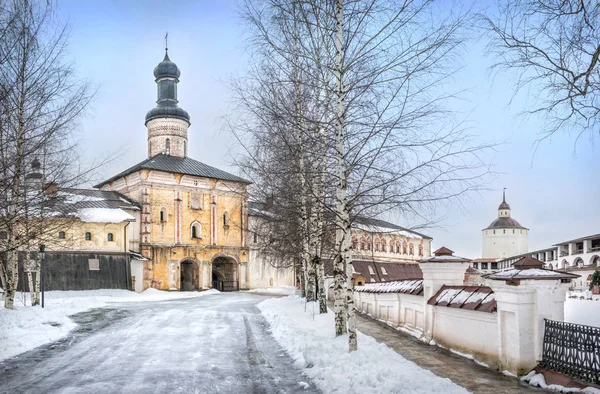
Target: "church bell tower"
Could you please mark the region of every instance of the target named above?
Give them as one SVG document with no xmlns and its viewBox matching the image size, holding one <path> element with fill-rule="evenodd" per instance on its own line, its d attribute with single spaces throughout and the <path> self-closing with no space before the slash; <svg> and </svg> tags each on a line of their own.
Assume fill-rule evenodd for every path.
<svg viewBox="0 0 600 394">
<path fill-rule="evenodd" d="M 148 112 L 145 119 L 145 124 L 148 130 L 148 157 L 152 157 L 159 154 L 164 154 L 177 157 L 187 157 L 187 134 L 190 123 L 190 117 L 187 112 L 178 106 L 177 93 L 177 85 L 179 81 L 180 71 L 176 64 L 170 61 L 168 54 L 168 48 L 165 48 L 165 58 L 154 68 L 154 74 L 158 89 L 157 94 L 157 106 Z"/>
</svg>

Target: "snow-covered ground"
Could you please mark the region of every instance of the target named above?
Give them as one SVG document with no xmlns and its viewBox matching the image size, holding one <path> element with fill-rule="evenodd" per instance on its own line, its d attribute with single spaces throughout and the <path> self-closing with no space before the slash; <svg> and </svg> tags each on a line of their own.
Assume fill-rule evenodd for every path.
<svg viewBox="0 0 600 394">
<path fill-rule="evenodd" d="M 524 381 L 535 387 L 540 387 L 544 389 L 561 392 L 562 393 L 579 393 L 596 394 L 600 394 L 600 390 L 596 388 L 592 387 L 587 387 L 582 389 L 569 387 L 569 388 L 562 386 L 554 384 L 548 385 L 545 380 L 544 375 L 533 370 L 526 375 L 520 378 Z"/>
<path fill-rule="evenodd" d="M 56 341 L 66 336 L 76 325 L 68 316 L 91 309 L 105 306 L 110 303 L 154 301 L 196 297 L 219 292 L 215 290 L 200 292 L 166 292 L 153 289 L 149 289 L 140 294 L 125 290 L 58 291 L 45 292 L 45 308 L 24 306 L 19 295 L 15 302 L 15 310 L 9 310 L 3 307 L 4 300 L 0 296 L 0 361 L 9 358 L 42 345 Z"/>
<path fill-rule="evenodd" d="M 573 323 L 593 326 L 600 327 L 600 295 L 593 295 L 589 292 L 572 292 L 568 293 L 565 305 L 565 321 Z M 569 298 L 572 296 L 577 298 Z M 585 299 L 580 299 L 582 297 Z"/>
<path fill-rule="evenodd" d="M 273 294 L 290 295 L 294 295 L 297 289 L 293 286 L 283 285 L 282 286 L 266 288 L 261 288 L 249 290 L 248 292 L 265 293 Z"/>
<path fill-rule="evenodd" d="M 319 315 L 315 303 L 305 304 L 299 297 L 290 297 L 266 300 L 257 306 L 269 323 L 272 334 L 277 341 L 324 393 L 453 393 L 469 393 L 448 379 L 439 377 L 407 360 L 384 344 L 379 343 L 369 336 L 358 334 L 358 351 L 348 353 L 347 336 L 335 338 L 333 313 Z"/>
</svg>

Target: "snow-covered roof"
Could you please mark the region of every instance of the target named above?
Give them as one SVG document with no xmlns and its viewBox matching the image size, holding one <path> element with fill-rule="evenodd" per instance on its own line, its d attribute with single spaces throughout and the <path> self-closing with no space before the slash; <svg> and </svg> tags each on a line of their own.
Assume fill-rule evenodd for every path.
<svg viewBox="0 0 600 394">
<path fill-rule="evenodd" d="M 136 202 L 117 192 L 111 191 L 105 191 L 94 189 L 61 189 L 55 194 L 48 197 L 45 202 L 51 215 L 58 217 L 67 217 L 78 218 L 84 222 L 109 223 L 119 223 L 136 219 L 126 211 L 139 211 L 140 207 Z"/>
<path fill-rule="evenodd" d="M 438 292 L 428 300 L 428 304 L 438 306 L 443 306 L 491 313 L 496 311 L 496 304 L 495 295 L 490 287 L 484 286 L 443 286 Z"/>
<path fill-rule="evenodd" d="M 423 279 L 418 279 L 416 280 L 409 280 L 385 282 L 373 283 L 368 283 L 363 286 L 357 286 L 353 289 L 358 292 L 379 293 L 402 293 L 416 295 L 423 295 Z"/>
<path fill-rule="evenodd" d="M 425 238 L 421 235 L 405 229 L 400 229 L 389 227 L 372 225 L 360 224 L 356 224 L 352 227 L 358 230 L 362 230 L 366 232 L 373 233 L 379 233 L 386 234 L 397 235 L 409 238 L 417 239 L 421 239 Z"/>
<path fill-rule="evenodd" d="M 103 208 L 83 208 L 78 211 L 77 215 L 81 221 L 85 222 L 104 223 L 120 223 L 126 221 L 131 221 L 135 220 L 133 216 L 121 209 Z"/>
<path fill-rule="evenodd" d="M 511 280 L 524 279 L 543 280 L 566 279 L 572 279 L 580 277 L 579 275 L 540 268 L 536 268 L 532 269 L 514 269 L 492 273 L 484 276 L 483 277 L 494 280 Z"/>
<path fill-rule="evenodd" d="M 445 262 L 470 262 L 471 260 L 467 258 L 458 256 L 448 255 L 445 255 L 441 256 L 435 256 L 428 258 L 420 260 L 421 263 L 426 262 L 440 262 L 438 263 Z"/>
<path fill-rule="evenodd" d="M 131 259 L 136 260 L 147 261 L 149 260 L 142 255 L 142 254 L 129 250 L 129 254 L 131 258 Z"/>
</svg>

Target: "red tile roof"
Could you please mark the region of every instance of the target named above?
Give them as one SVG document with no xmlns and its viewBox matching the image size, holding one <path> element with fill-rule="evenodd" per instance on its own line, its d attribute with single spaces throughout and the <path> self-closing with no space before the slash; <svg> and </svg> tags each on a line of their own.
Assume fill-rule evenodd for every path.
<svg viewBox="0 0 600 394">
<path fill-rule="evenodd" d="M 497 307 L 495 295 L 490 287 L 484 286 L 448 286 L 444 285 L 437 293 L 428 300 L 429 305 L 441 306 L 477 311 L 487 312 L 491 313 L 496 311 Z"/>
</svg>

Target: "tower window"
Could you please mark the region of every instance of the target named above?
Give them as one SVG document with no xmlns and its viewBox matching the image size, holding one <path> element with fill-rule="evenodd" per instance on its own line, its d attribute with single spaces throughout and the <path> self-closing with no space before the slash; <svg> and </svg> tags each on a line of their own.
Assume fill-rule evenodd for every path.
<svg viewBox="0 0 600 394">
<path fill-rule="evenodd" d="M 1 231 L 0 234 L 0 239 L 7 239 L 8 237 L 8 233 L 5 231 Z"/>
<path fill-rule="evenodd" d="M 160 213 L 160 222 L 166 222 L 167 220 L 167 215 L 166 208 L 161 208 Z"/>
<path fill-rule="evenodd" d="M 257 235 L 256 231 L 253 235 L 253 242 L 256 243 L 257 243 Z"/>
<path fill-rule="evenodd" d="M 85 235 L 85 239 L 86 241 L 90 241 L 91 239 L 91 234 L 90 232 L 86 232 Z"/>
<path fill-rule="evenodd" d="M 65 239 L 65 232 L 63 231 L 59 231 L 58 234 L 58 238 L 61 239 Z"/>
<path fill-rule="evenodd" d="M 107 238 L 107 239 L 109 242 L 113 242 L 114 241 L 114 237 L 113 233 L 108 233 Z"/>
<path fill-rule="evenodd" d="M 170 138 L 166 138 L 165 143 L 165 154 L 170 155 L 171 148 L 170 146 L 170 142 L 171 144 Z"/>
</svg>

